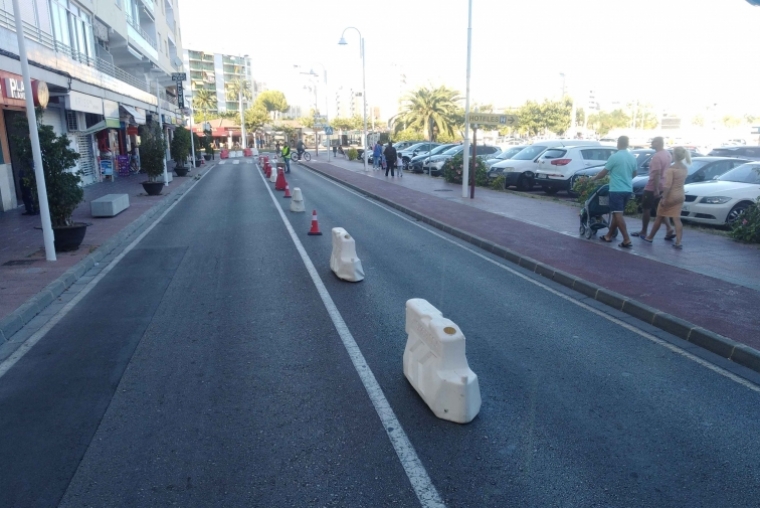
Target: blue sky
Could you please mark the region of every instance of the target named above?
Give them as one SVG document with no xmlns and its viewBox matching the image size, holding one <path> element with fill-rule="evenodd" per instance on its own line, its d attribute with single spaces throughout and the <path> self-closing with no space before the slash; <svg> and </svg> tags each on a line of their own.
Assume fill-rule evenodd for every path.
<svg viewBox="0 0 760 508">
<path fill-rule="evenodd" d="M 629 101 L 636 98 L 675 111 L 700 112 L 709 104 L 718 103 L 721 113 L 760 112 L 758 51 L 760 11 L 741 0 L 633 0 L 626 2 L 611 0 L 473 0 L 473 51 L 471 93 L 474 101 L 504 106 L 559 95 L 562 84 L 559 72 L 566 73 L 571 93 L 583 97 L 593 88 L 601 98 Z M 261 2 L 184 0 L 181 4 L 181 25 L 185 47 L 253 55 L 255 77 L 295 99 L 304 99 L 304 78 L 293 71 L 293 64 L 323 63 L 327 67 L 331 89 L 339 85 L 361 87 L 361 66 L 356 32 L 347 32 L 348 47 L 336 45 L 345 26 L 357 26 L 366 39 L 367 95 L 370 105 L 380 105 L 384 117 L 392 113 L 398 91 L 398 66 L 402 66 L 411 84 L 444 84 L 465 92 L 467 1 L 391 0 L 372 2 L 342 0 Z"/>
</svg>

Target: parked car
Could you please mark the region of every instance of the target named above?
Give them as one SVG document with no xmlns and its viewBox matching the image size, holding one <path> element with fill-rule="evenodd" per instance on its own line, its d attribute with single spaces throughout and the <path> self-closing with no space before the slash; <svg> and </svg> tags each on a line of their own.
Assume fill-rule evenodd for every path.
<svg viewBox="0 0 760 508">
<path fill-rule="evenodd" d="M 432 142 L 424 142 L 412 145 L 402 150 L 398 151 L 398 158 L 404 169 L 408 170 L 409 163 L 414 156 L 427 154 L 434 148 L 441 145 L 440 143 Z"/>
<path fill-rule="evenodd" d="M 493 158 L 489 159 L 485 161 L 486 166 L 489 171 L 488 174 L 489 179 L 498 176 L 495 171 L 492 175 L 490 168 L 495 164 L 511 158 L 528 146 L 529 145 L 516 145 L 518 146 L 507 147 L 500 153 Z"/>
<path fill-rule="evenodd" d="M 568 140 L 545 140 L 537 141 L 532 145 L 528 146 L 511 158 L 491 165 L 491 170 L 494 171 L 494 176 L 504 175 L 506 179 L 506 186 L 516 186 L 518 190 L 526 191 L 532 189 L 535 184 L 535 174 L 540 156 L 549 148 L 572 146 L 601 146 L 600 142 L 594 141 Z"/>
<path fill-rule="evenodd" d="M 408 170 L 412 171 L 415 173 L 424 173 L 423 166 L 424 162 L 430 157 L 440 154 L 453 147 L 457 146 L 457 144 L 451 144 L 447 144 L 441 145 L 433 149 L 429 153 L 425 154 L 418 155 L 412 158 L 408 166 Z"/>
<path fill-rule="evenodd" d="M 735 167 L 749 162 L 748 160 L 720 157 L 696 157 L 692 159 L 692 164 L 688 166 L 688 175 L 685 182 L 687 184 L 713 180 L 729 171 Z M 649 174 L 642 176 L 638 176 L 633 179 L 633 190 L 637 200 L 641 200 L 646 185 L 649 179 Z"/>
<path fill-rule="evenodd" d="M 730 225 L 741 217 L 745 210 L 754 204 L 760 196 L 760 162 L 750 162 L 736 167 L 719 177 L 715 180 L 690 184 L 685 186 L 685 202 L 682 209 L 681 217 L 687 220 L 700 223 L 718 225 Z"/>
<path fill-rule="evenodd" d="M 760 161 L 760 146 L 728 146 L 713 149 L 708 155 L 711 156 L 740 158 L 755 161 Z"/>
<path fill-rule="evenodd" d="M 560 190 L 571 191 L 572 178 L 576 171 L 593 166 L 597 166 L 606 162 L 612 154 L 616 152 L 617 148 L 602 146 L 580 146 L 578 147 L 557 147 L 548 149 L 538 158 L 538 166 L 535 172 L 535 177 L 539 185 L 546 194 L 554 195 Z"/>
<path fill-rule="evenodd" d="M 639 149 L 631 150 L 631 153 L 636 157 L 637 163 L 637 176 L 643 176 L 648 175 L 649 171 L 649 166 L 651 159 L 655 153 L 654 149 L 649 148 L 645 149 Z M 703 157 L 704 155 L 695 150 L 689 150 L 692 159 L 699 157 Z M 672 158 L 673 148 L 668 148 L 668 150 Z"/>
<path fill-rule="evenodd" d="M 393 143 L 393 147 L 399 152 L 413 145 L 417 144 L 424 143 L 423 141 L 403 141 L 401 142 Z M 367 147 L 368 155 L 368 162 L 373 164 L 373 151 L 374 147 Z M 364 149 L 358 149 L 359 153 L 359 160 L 362 160 L 362 156 Z M 388 143 L 382 145 L 384 150 Z"/>
<path fill-rule="evenodd" d="M 463 151 L 463 145 L 458 145 L 438 155 L 432 156 L 423 164 L 423 170 L 434 176 L 442 176 L 442 170 L 444 163 Z M 501 150 L 497 147 L 486 145 L 477 145 L 476 152 L 477 156 L 481 157 L 485 156 L 489 156 L 500 153 Z M 472 145 L 470 145 L 470 150 L 472 153 Z"/>
</svg>

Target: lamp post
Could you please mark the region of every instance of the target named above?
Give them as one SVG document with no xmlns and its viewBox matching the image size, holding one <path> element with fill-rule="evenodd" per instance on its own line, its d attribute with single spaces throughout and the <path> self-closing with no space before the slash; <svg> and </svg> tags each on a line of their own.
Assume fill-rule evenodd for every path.
<svg viewBox="0 0 760 508">
<path fill-rule="evenodd" d="M 159 80 L 160 79 L 156 78 L 156 85 L 157 111 L 159 126 L 161 130 L 161 135 L 163 140 L 166 140 L 166 136 L 164 136 L 163 118 L 162 107 L 161 108 L 160 85 Z M 168 186 L 168 174 L 167 167 L 166 154 L 164 154 L 163 161 L 163 170 L 164 182 L 165 186 Z"/>
<path fill-rule="evenodd" d="M 324 87 L 325 103 L 325 118 L 328 125 L 329 125 L 329 95 L 327 85 L 328 85 L 326 68 L 323 63 L 316 62 L 322 68 L 325 88 Z M 318 76 L 311 68 L 308 72 L 301 72 L 301 74 L 317 78 Z M 330 137 L 328 134 L 326 137 L 328 144 L 326 152 L 327 152 L 328 162 L 330 159 Z M 314 88 L 315 98 L 315 107 L 318 111 L 317 87 L 315 82 Z M 318 143 L 316 143 L 316 155 L 318 158 Z M 297 64 L 293 66 L 298 69 L 303 67 Z M 317 137 L 315 128 L 315 141 Z"/>
<path fill-rule="evenodd" d="M 360 54 L 362 61 L 362 82 L 363 90 L 362 88 L 363 104 L 363 135 L 362 144 L 363 152 L 364 172 L 368 171 L 367 158 L 368 158 L 367 147 L 367 121 L 366 112 L 367 114 L 366 91 L 365 64 L 365 52 L 364 39 L 359 30 L 354 27 L 346 27 L 344 30 L 338 43 L 340 45 L 347 45 L 347 42 L 344 37 L 346 31 L 350 29 L 356 30 L 360 38 Z"/>
<path fill-rule="evenodd" d="M 472 16 L 472 0 L 469 0 L 468 11 L 467 51 L 466 82 L 465 127 L 465 134 L 463 150 L 463 174 L 462 195 L 463 199 L 468 197 L 467 183 L 469 179 L 470 142 L 469 141 L 470 117 L 470 86 L 471 64 Z"/>
<path fill-rule="evenodd" d="M 13 8 L 22 74 L 24 84 L 27 119 L 29 127 L 33 156 L 35 177 L 37 189 L 43 235 L 43 239 L 47 261 L 56 261 L 56 257 L 54 245 L 54 235 L 50 216 L 46 186 L 44 175 L 40 143 L 34 106 L 33 93 L 25 44 L 22 18 L 18 0 L 13 0 Z"/>
</svg>

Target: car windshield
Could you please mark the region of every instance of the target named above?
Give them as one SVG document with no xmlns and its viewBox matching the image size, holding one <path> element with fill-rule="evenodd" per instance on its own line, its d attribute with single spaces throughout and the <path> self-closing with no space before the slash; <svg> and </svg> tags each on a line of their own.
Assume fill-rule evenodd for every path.
<svg viewBox="0 0 760 508">
<path fill-rule="evenodd" d="M 501 153 L 494 158 L 496 158 L 502 160 L 510 159 L 522 151 L 525 147 L 513 147 Z"/>
<path fill-rule="evenodd" d="M 405 151 L 412 151 L 424 145 L 424 143 L 417 143 L 402 149 Z"/>
<path fill-rule="evenodd" d="M 717 178 L 717 180 L 752 184 L 756 184 L 760 183 L 760 164 L 744 164 L 731 170 Z"/>
<path fill-rule="evenodd" d="M 463 150 L 463 146 L 462 145 L 458 145 L 458 146 L 453 147 L 443 152 L 442 155 L 455 155 L 457 154 Z"/>
<path fill-rule="evenodd" d="M 452 145 L 443 145 L 436 147 L 430 151 L 429 155 L 437 155 L 442 153 L 452 148 Z"/>
<path fill-rule="evenodd" d="M 712 161 L 702 160 L 694 160 L 691 165 L 688 166 L 688 174 L 691 175 L 711 162 Z"/>
<path fill-rule="evenodd" d="M 512 157 L 513 160 L 530 160 L 534 159 L 544 151 L 548 147 L 541 145 L 532 145 L 523 149 L 519 153 Z"/>
</svg>

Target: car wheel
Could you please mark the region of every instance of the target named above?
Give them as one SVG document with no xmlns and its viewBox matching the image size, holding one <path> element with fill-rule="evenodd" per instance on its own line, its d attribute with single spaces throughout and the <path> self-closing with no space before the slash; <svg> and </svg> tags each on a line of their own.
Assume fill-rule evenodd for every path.
<svg viewBox="0 0 760 508">
<path fill-rule="evenodd" d="M 744 214 L 747 209 L 751 205 L 748 203 L 740 203 L 735 206 L 732 209 L 728 214 L 726 218 L 726 225 L 730 226 Z"/>
<path fill-rule="evenodd" d="M 524 176 L 526 175 L 521 175 L 518 180 L 516 187 L 519 191 L 527 192 L 533 189 L 534 185 L 534 180 L 531 178 Z"/>
<path fill-rule="evenodd" d="M 553 187 L 542 187 L 543 192 L 547 194 L 548 195 L 553 195 L 557 194 L 558 190 L 557 188 Z"/>
</svg>

